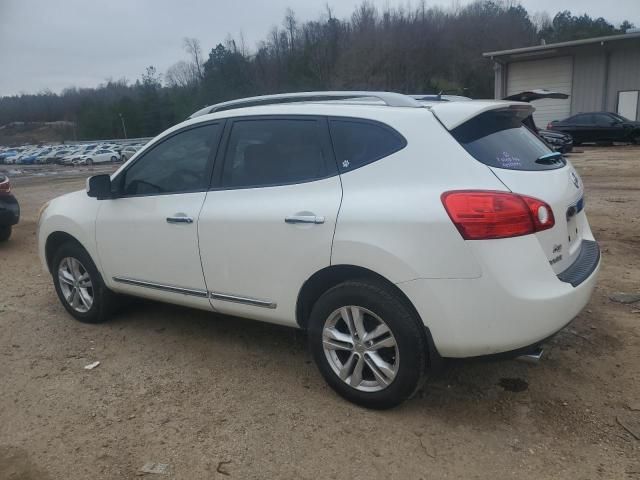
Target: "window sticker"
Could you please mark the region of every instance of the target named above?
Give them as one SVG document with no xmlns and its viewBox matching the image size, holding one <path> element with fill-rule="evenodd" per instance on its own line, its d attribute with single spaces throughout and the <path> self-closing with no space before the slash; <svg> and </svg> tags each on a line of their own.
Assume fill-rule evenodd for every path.
<svg viewBox="0 0 640 480">
<path fill-rule="evenodd" d="M 496 156 L 496 160 L 501 167 L 506 168 L 514 168 L 521 167 L 522 163 L 519 157 L 516 157 L 507 152 L 504 151 Z"/>
</svg>

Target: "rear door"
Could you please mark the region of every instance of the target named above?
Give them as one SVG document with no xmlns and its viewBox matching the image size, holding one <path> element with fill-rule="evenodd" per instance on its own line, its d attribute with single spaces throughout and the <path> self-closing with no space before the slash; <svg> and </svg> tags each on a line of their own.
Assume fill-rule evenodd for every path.
<svg viewBox="0 0 640 480">
<path fill-rule="evenodd" d="M 298 292 L 306 280 L 317 271 L 330 265 L 331 248 L 342 190 L 329 137 L 326 119 L 309 116 L 262 116 L 258 117 L 244 117 L 229 121 L 214 172 L 214 186 L 208 193 L 198 220 L 200 254 L 207 287 L 213 307 L 220 312 L 294 326 Z"/>
<path fill-rule="evenodd" d="M 595 125 L 592 114 L 580 114 L 572 117 L 561 123 L 562 124 L 556 128 L 559 130 L 568 133 L 574 138 L 574 141 L 579 142 L 589 141 L 593 138 Z"/>
<path fill-rule="evenodd" d="M 475 158 L 489 167 L 493 172 L 512 192 L 538 198 L 551 206 L 555 219 L 554 227 L 536 234 L 554 272 L 560 273 L 572 264 L 580 253 L 581 241 L 588 228 L 584 211 L 583 185 L 576 171 L 570 163 L 552 152 L 538 137 L 522 125 L 520 116 L 515 110 L 504 109 L 484 112 L 452 130 L 452 134 L 465 149 Z"/>
</svg>

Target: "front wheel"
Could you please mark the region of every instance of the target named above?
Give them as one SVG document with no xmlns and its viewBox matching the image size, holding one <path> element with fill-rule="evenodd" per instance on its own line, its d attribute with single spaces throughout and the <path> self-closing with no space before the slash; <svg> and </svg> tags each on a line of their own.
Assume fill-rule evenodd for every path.
<svg viewBox="0 0 640 480">
<path fill-rule="evenodd" d="M 73 317 L 82 322 L 89 323 L 99 323 L 108 319 L 115 305 L 115 294 L 106 287 L 94 263 L 87 252 L 79 245 L 75 243 L 65 243 L 56 251 L 52 264 L 52 272 L 54 284 L 58 297 L 65 308 Z"/>
<path fill-rule="evenodd" d="M 90 166 L 93 165 L 93 160 L 91 159 L 87 159 L 86 161 L 86 165 Z"/>
<path fill-rule="evenodd" d="M 350 401 L 368 408 L 385 409 L 396 406 L 414 394 L 425 374 L 427 349 L 425 332 L 421 322 L 413 310 L 399 294 L 388 287 L 377 283 L 363 280 L 342 283 L 325 292 L 313 307 L 309 321 L 309 337 L 310 347 L 316 363 L 327 383 L 339 394 Z"/>
<path fill-rule="evenodd" d="M 116 163 L 118 161 L 117 157 L 113 156 L 111 158 L 111 162 L 114 163 Z"/>
</svg>

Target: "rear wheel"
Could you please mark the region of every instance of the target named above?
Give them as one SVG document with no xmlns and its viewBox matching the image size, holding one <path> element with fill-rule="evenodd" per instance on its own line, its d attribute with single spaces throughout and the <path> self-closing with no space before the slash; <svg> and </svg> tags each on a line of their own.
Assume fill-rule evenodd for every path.
<svg viewBox="0 0 640 480">
<path fill-rule="evenodd" d="M 111 158 L 111 162 L 114 163 L 116 163 L 118 160 L 116 156 L 112 156 Z"/>
<path fill-rule="evenodd" d="M 386 286 L 376 283 L 362 280 L 342 283 L 325 292 L 313 307 L 309 321 L 309 337 L 310 347 L 316 363 L 325 379 L 336 392 L 348 400 L 368 408 L 383 409 L 394 407 L 412 396 L 417 389 L 425 371 L 427 349 L 425 335 L 421 322 L 414 312 L 398 294 Z"/>
<path fill-rule="evenodd" d="M 80 245 L 70 242 L 62 245 L 55 254 L 52 264 L 52 272 L 54 284 L 58 297 L 65 308 L 73 317 L 82 322 L 89 323 L 99 323 L 108 319 L 116 303 L 116 295 L 106 287 L 94 263 L 88 254 Z"/>
<path fill-rule="evenodd" d="M 12 226 L 0 226 L 0 242 L 2 242 L 6 241 L 10 238 L 12 231 Z"/>
</svg>

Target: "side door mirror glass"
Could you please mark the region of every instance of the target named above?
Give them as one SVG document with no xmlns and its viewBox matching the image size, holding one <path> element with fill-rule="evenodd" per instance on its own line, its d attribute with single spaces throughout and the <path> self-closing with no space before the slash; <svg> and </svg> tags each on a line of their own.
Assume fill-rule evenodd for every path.
<svg viewBox="0 0 640 480">
<path fill-rule="evenodd" d="M 90 177 L 87 179 L 86 190 L 88 196 L 100 200 L 108 199 L 113 198 L 111 184 L 111 179 L 109 174 L 103 174 Z"/>
</svg>

